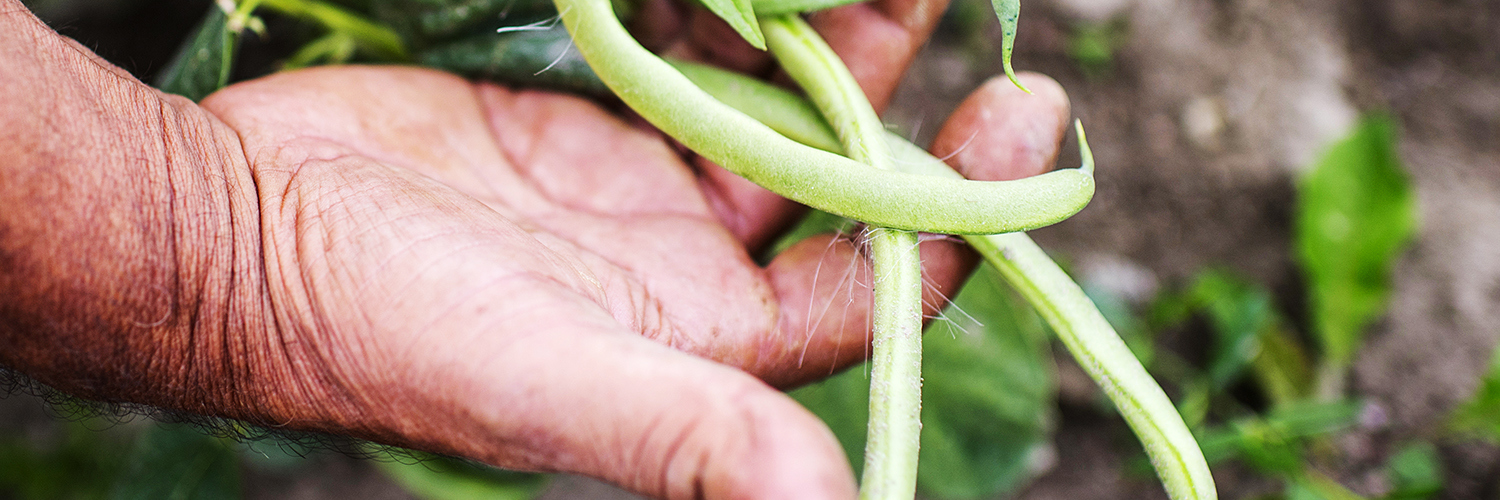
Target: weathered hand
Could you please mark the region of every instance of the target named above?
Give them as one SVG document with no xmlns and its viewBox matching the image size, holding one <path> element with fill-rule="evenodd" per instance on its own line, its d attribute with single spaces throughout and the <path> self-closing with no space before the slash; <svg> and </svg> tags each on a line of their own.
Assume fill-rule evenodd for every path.
<svg viewBox="0 0 1500 500">
<path fill-rule="evenodd" d="M 11 89 L 53 84 L 45 100 L 0 103 L 0 215 L 0 288 L 18 291 L 0 312 L 0 361 L 62 388 L 96 398 L 134 401 L 279 426 L 343 433 L 478 459 L 498 466 L 587 474 L 660 498 L 851 498 L 855 487 L 838 445 L 816 419 L 775 389 L 817 379 L 866 356 L 869 283 L 858 245 L 847 238 L 825 237 L 802 242 L 762 269 L 749 256 L 796 217 L 797 207 L 675 149 L 664 139 L 577 98 L 473 84 L 439 72 L 396 68 L 333 68 L 282 74 L 228 88 L 198 106 L 152 92 L 47 32 L 36 35 L 37 52 L 27 54 L 1 43 L 0 83 Z M 1032 79 L 1040 98 L 1020 96 L 1007 82 L 987 85 L 958 111 L 938 140 L 938 152 L 977 167 L 970 176 L 1009 179 L 1049 166 L 1066 119 L 1066 98 L 1046 80 Z M 903 34 L 904 57 L 867 56 L 850 60 L 857 74 L 898 74 L 936 15 L 889 3 L 829 16 L 874 16 L 831 31 L 869 29 Z M 931 305 L 952 292 L 974 259 L 946 240 L 925 249 Z"/>
</svg>

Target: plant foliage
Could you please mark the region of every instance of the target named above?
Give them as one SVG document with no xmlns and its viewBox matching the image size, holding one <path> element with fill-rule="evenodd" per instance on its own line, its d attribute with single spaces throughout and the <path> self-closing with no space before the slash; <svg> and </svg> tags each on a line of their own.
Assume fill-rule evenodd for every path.
<svg viewBox="0 0 1500 500">
<path fill-rule="evenodd" d="M 1392 266 L 1417 230 L 1416 197 L 1396 151 L 1396 125 L 1389 116 L 1377 114 L 1363 118 L 1351 136 L 1335 144 L 1300 182 L 1296 226 L 1296 250 L 1308 282 L 1313 330 L 1327 362 L 1334 366 L 1347 366 L 1360 346 L 1366 326 L 1382 312 L 1389 292 Z"/>
</svg>

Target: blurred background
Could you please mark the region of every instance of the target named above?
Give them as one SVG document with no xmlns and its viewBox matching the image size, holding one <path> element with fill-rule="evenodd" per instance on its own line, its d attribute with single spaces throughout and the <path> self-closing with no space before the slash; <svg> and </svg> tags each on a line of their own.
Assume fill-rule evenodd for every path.
<svg viewBox="0 0 1500 500">
<path fill-rule="evenodd" d="M 1098 160 L 1098 192 L 1090 207 L 1064 223 L 1032 233 L 1084 286 L 1170 394 L 1201 441 L 1225 499 L 1500 499 L 1500 255 L 1500 3 L 1492 0 L 1026 0 L 1023 5 L 1014 66 L 1051 75 L 1066 87 Z M 988 270 L 982 270 L 927 335 L 921 496 L 936 499 L 1086 499 L 1165 498 L 1132 434 L 1040 320 Z M 378 453 L 372 461 L 277 439 L 242 442 L 207 436 L 187 426 L 91 417 L 90 412 L 16 393 L 0 401 L 0 499 L 123 498 L 468 498 L 627 499 L 630 495 L 587 479 L 498 472 L 447 459 Z M 174 57 L 212 11 L 205 0 L 30 0 L 25 2 L 50 25 L 148 82 L 171 83 Z M 923 145 L 968 92 L 999 72 L 999 27 L 986 0 L 956 0 L 883 119 Z M 288 66 L 384 58 L 358 34 L 331 33 L 319 20 L 265 10 L 263 35 L 244 33 L 232 79 L 252 78 Z M 475 76 L 507 79 L 491 24 L 440 33 L 402 24 L 404 10 L 490 1 L 334 1 L 406 38 L 415 60 Z M 858 464 L 863 437 L 865 368 L 858 367 L 793 395 L 828 421 Z M 553 81 L 523 84 L 590 90 Z M 1077 165 L 1077 152 L 1062 155 L 1060 166 Z"/>
</svg>

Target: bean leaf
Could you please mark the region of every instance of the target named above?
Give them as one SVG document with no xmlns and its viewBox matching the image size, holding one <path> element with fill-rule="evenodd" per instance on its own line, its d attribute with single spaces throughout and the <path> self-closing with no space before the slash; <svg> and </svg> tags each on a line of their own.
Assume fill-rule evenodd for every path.
<svg viewBox="0 0 1500 500">
<path fill-rule="evenodd" d="M 750 0 L 701 0 L 702 4 L 712 12 L 727 23 L 748 42 L 757 49 L 766 50 L 765 38 L 760 28 Z"/>
<path fill-rule="evenodd" d="M 1296 247 L 1309 284 L 1313 325 L 1328 363 L 1346 367 L 1362 343 L 1364 327 L 1382 312 L 1390 289 L 1391 267 L 1416 232 L 1417 224 L 1415 196 L 1396 152 L 1395 125 L 1390 117 L 1376 114 L 1364 118 L 1351 136 L 1334 145 L 1301 181 L 1296 231 Z"/>
<path fill-rule="evenodd" d="M 609 95 L 609 91 L 574 48 L 569 35 L 561 25 L 545 29 L 483 34 L 436 46 L 424 51 L 418 55 L 418 61 L 425 66 L 439 68 L 471 77 L 480 77 L 513 85 L 566 90 L 594 96 Z"/>
<path fill-rule="evenodd" d="M 1198 304 L 1207 311 L 1215 336 L 1208 366 L 1208 376 L 1214 390 L 1222 390 L 1237 380 L 1261 350 L 1260 341 L 1263 332 L 1273 325 L 1274 318 L 1269 291 L 1224 270 L 1212 270 L 1201 274 L 1190 293 Z"/>
<path fill-rule="evenodd" d="M 1046 331 L 1037 316 L 1006 291 L 997 272 L 987 265 L 969 281 L 942 318 L 933 322 L 923 340 L 923 423 L 918 481 L 924 497 L 961 499 L 979 498 L 1017 489 L 1041 467 L 1053 429 L 1054 373 Z M 845 448 L 857 470 L 863 462 L 868 389 L 868 369 L 862 365 L 823 382 L 794 392 L 793 396 L 828 423 Z"/>
<path fill-rule="evenodd" d="M 1472 435 L 1496 443 L 1500 443 L 1500 349 L 1496 349 L 1488 371 L 1480 381 L 1480 386 L 1470 399 L 1459 407 L 1450 418 L 1448 425 L 1450 429 L 1461 434 Z"/>
<path fill-rule="evenodd" d="M 192 36 L 185 41 L 166 68 L 157 78 L 156 85 L 162 91 L 183 96 L 196 101 L 200 100 L 228 83 L 238 44 L 238 34 L 227 28 L 228 14 L 219 5 L 212 5 Z"/>
<path fill-rule="evenodd" d="M 154 425 L 138 437 L 128 458 L 126 467 L 117 479 L 111 491 L 110 500 L 156 499 L 187 500 L 238 499 L 241 495 L 238 457 L 223 440 L 203 434 L 190 427 L 181 425 Z"/>
<path fill-rule="evenodd" d="M 424 41 L 449 39 L 482 31 L 493 32 L 497 22 L 509 25 L 522 24 L 557 14 L 551 0 L 374 0 L 370 5 L 375 19 L 392 27 L 414 41 Z"/>
<path fill-rule="evenodd" d="M 1212 464 L 1240 457 L 1265 472 L 1278 473 L 1294 473 L 1302 468 L 1302 442 L 1309 438 L 1331 434 L 1354 424 L 1358 418 L 1362 407 L 1360 403 L 1353 401 L 1340 401 L 1329 403 L 1304 401 L 1290 404 L 1274 409 L 1268 415 L 1244 417 L 1221 427 L 1210 428 L 1200 432 L 1199 441 L 1206 457 Z"/>
<path fill-rule="evenodd" d="M 1018 28 L 1018 23 L 1020 7 L 1020 0 L 992 0 L 992 4 L 1001 26 L 1002 32 L 1002 63 L 1006 74 L 1013 84 L 1030 95 L 1031 91 L 1019 82 L 1015 75 L 1012 65 L 1012 55 Z"/>
<path fill-rule="evenodd" d="M 97 420 L 56 423 L 60 439 L 38 440 L 39 430 L 37 424 L 22 425 L 10 420 L 0 431 L 0 498 L 23 500 L 43 500 L 89 498 L 103 498 L 112 486 L 111 482 L 125 464 L 123 460 L 130 443 L 124 432 L 99 432 L 96 428 L 108 425 Z M 7 401 L 8 406 L 20 401 Z"/>
<path fill-rule="evenodd" d="M 1435 495 L 1443 489 L 1443 467 L 1436 447 L 1431 443 L 1419 441 L 1405 446 L 1392 457 L 1387 464 L 1386 475 L 1392 486 L 1392 490 L 1384 500 L 1424 500 Z"/>
</svg>

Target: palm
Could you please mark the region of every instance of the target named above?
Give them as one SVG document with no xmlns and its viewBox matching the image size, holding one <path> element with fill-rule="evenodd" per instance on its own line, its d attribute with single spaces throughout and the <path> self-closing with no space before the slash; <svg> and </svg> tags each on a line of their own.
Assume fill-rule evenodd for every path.
<svg viewBox="0 0 1500 500">
<path fill-rule="evenodd" d="M 472 348 L 481 339 L 441 339 L 425 336 L 438 321 L 469 323 L 475 337 L 505 335 L 484 318 L 516 318 L 544 314 L 543 323 L 564 323 L 582 318 L 609 319 L 627 331 L 785 383 L 801 378 L 794 372 L 825 373 L 864 353 L 858 348 L 836 360 L 803 358 L 805 336 L 781 336 L 807 327 L 788 324 L 770 275 L 750 260 L 744 243 L 721 224 L 692 169 L 658 136 L 629 126 L 585 101 L 556 95 L 480 87 L 434 72 L 392 69 L 335 69 L 283 76 L 226 91 L 204 105 L 239 131 L 257 180 L 269 246 L 277 256 L 267 260 L 286 295 L 306 295 L 308 321 L 364 327 L 348 334 L 369 335 L 378 346 L 406 342 L 462 342 Z M 532 298 L 568 306 L 534 311 Z M 846 269 L 828 270 L 821 280 L 843 281 Z M 298 303 L 305 298 L 289 296 L 280 303 Z"/>
</svg>

